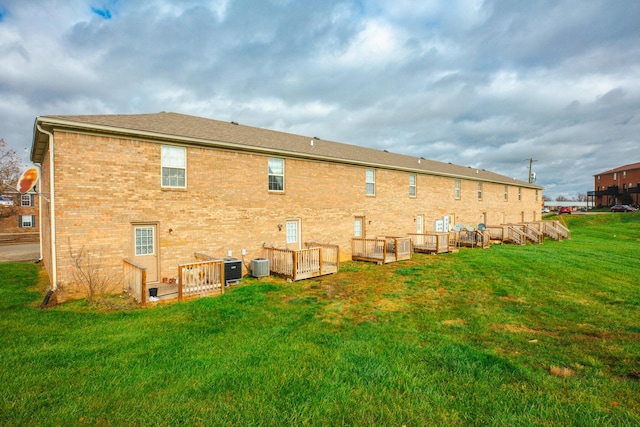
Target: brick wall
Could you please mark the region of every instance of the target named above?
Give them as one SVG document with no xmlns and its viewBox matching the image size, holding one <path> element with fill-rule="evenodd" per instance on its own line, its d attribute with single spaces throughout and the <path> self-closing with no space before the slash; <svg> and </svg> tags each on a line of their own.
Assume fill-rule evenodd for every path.
<svg viewBox="0 0 640 427">
<path fill-rule="evenodd" d="M 417 174 L 417 197 L 409 197 L 409 173 L 376 168 L 376 195 L 365 195 L 365 167 L 289 158 L 285 159 L 285 192 L 279 193 L 268 192 L 268 156 L 206 148 L 189 147 L 187 151 L 187 190 L 161 189 L 161 144 L 71 133 L 56 132 L 56 204 L 59 283 L 69 284 L 71 280 L 71 254 L 84 247 L 85 251 L 100 257 L 104 273 L 122 275 L 122 259 L 133 255 L 133 223 L 155 223 L 158 229 L 160 265 L 159 277 L 176 277 L 178 264 L 193 261 L 193 252 L 202 252 L 223 258 L 229 250 L 239 259 L 242 248 L 247 250 L 246 262 L 263 255 L 262 246 L 286 247 L 286 227 L 278 228 L 289 219 L 300 219 L 301 242 L 310 240 L 340 245 L 342 259 L 349 259 L 355 216 L 365 217 L 366 237 L 385 235 L 403 236 L 416 230 L 416 215 L 424 215 L 426 231 L 433 230 L 434 221 L 445 215 L 452 215 L 457 223 L 470 224 L 539 220 L 542 196 L 533 189 L 522 188 L 522 200 L 518 200 L 516 186 L 509 186 L 509 200 L 504 202 L 504 184 L 483 183 L 483 200 L 477 198 L 477 182 L 461 179 L 461 199 L 454 198 L 455 179 Z M 49 171 L 43 164 L 43 177 Z"/>
</svg>

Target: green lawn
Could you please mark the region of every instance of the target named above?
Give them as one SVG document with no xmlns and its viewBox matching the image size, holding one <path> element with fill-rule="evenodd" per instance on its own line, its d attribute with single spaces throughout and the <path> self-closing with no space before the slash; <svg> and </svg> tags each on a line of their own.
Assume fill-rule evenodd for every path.
<svg viewBox="0 0 640 427">
<path fill-rule="evenodd" d="M 410 261 L 380 266 L 369 263 L 344 263 L 339 274 L 291 284 L 276 278 L 248 279 L 222 296 L 146 309 L 98 311 L 80 300 L 44 310 L 37 308 L 44 296 L 38 289 L 39 268 L 32 264 L 0 263 L 0 425 L 145 425 L 360 425 L 419 426 L 430 425 L 571 426 L 640 425 L 640 213 L 563 216 L 572 231 L 572 240 L 524 246 L 496 245 L 489 249 L 462 249 L 459 253 L 435 256 L 418 254 Z"/>
</svg>

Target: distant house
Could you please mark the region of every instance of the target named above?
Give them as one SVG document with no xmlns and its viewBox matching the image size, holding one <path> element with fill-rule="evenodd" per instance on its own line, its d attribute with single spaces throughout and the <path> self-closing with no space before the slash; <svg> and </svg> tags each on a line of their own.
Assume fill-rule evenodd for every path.
<svg viewBox="0 0 640 427">
<path fill-rule="evenodd" d="M 36 118 L 30 159 L 41 166 L 43 260 L 54 285 L 61 284 L 72 294 L 74 289 L 71 252 L 80 249 L 100 257 L 102 272 L 121 276 L 125 257 L 145 266 L 148 283 L 178 276 L 178 264 L 192 259 L 194 252 L 220 257 L 243 255 L 248 261 L 263 256 L 264 247 L 298 249 L 310 241 L 339 245 L 341 260 L 351 259 L 351 245 L 353 237 L 400 236 L 432 230 L 445 216 L 450 224 L 494 224 L 541 220 L 542 187 L 489 171 L 336 142 L 192 116 L 164 112 L 156 114 L 122 115 L 50 116 Z"/>
<path fill-rule="evenodd" d="M 599 207 L 608 207 L 617 204 L 640 204 L 640 163 L 633 163 L 599 173 L 594 176 L 594 191 L 589 191 L 587 195 L 590 206 Z"/>
<path fill-rule="evenodd" d="M 0 212 L 7 213 L 11 213 L 8 217 L 0 216 L 0 242 L 19 242 L 38 241 L 39 237 L 39 199 L 34 191 L 23 194 L 19 193 L 14 186 L 0 184 Z"/>
</svg>

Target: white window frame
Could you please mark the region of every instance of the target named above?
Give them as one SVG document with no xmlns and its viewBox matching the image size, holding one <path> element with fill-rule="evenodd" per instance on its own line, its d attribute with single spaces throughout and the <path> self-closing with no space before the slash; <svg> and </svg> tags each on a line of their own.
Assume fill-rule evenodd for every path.
<svg viewBox="0 0 640 427">
<path fill-rule="evenodd" d="M 362 216 L 356 216 L 354 219 L 354 237 L 359 238 L 364 238 L 365 236 L 365 218 Z"/>
<path fill-rule="evenodd" d="M 369 196 L 375 196 L 376 193 L 375 188 L 375 169 L 366 169 L 365 174 L 365 185 L 366 195 Z"/>
<path fill-rule="evenodd" d="M 285 159 L 281 158 L 268 158 L 268 191 L 282 193 L 285 189 Z M 275 171 L 276 167 L 281 168 L 281 173 L 277 169 Z M 281 178 L 281 182 L 278 182 L 278 178 Z"/>
<path fill-rule="evenodd" d="M 33 202 L 33 194 L 22 194 L 21 196 L 21 200 L 20 202 L 22 207 L 31 207 L 34 205 Z"/>
<path fill-rule="evenodd" d="M 155 253 L 155 235 L 153 226 L 140 226 L 135 228 L 134 234 L 135 242 L 135 256 L 154 255 Z"/>
<path fill-rule="evenodd" d="M 187 152 L 186 147 L 167 145 L 162 145 L 161 152 L 161 184 L 162 188 L 186 188 L 187 184 L 187 174 L 186 170 L 187 162 Z M 182 171 L 183 176 L 180 178 L 180 171 Z"/>
<path fill-rule="evenodd" d="M 459 179 L 455 179 L 454 190 L 454 198 L 457 200 L 461 199 L 461 180 Z"/>
<path fill-rule="evenodd" d="M 409 197 L 417 197 L 417 175 L 415 174 L 410 174 L 409 177 Z"/>
<path fill-rule="evenodd" d="M 509 186 L 508 185 L 504 185 L 504 201 L 507 202 L 508 202 L 508 190 Z"/>
<path fill-rule="evenodd" d="M 35 226 L 35 216 L 33 215 L 20 215 L 19 218 L 19 228 L 34 228 Z"/>
<path fill-rule="evenodd" d="M 478 200 L 481 201 L 483 200 L 483 184 L 482 182 L 478 182 L 478 190 L 477 188 L 478 196 Z"/>
</svg>

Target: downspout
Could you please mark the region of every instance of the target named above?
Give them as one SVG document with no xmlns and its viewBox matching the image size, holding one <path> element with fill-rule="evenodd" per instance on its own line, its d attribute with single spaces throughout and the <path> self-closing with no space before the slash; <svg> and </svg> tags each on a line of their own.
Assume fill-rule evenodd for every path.
<svg viewBox="0 0 640 427">
<path fill-rule="evenodd" d="M 36 123 L 36 126 L 39 131 L 49 136 L 49 143 L 50 159 L 49 163 L 50 181 L 50 212 L 51 252 L 52 264 L 51 266 L 52 292 L 57 290 L 57 260 L 56 237 L 55 203 L 54 164 L 54 136 L 52 133 L 45 130 L 41 127 L 39 123 Z"/>
</svg>

